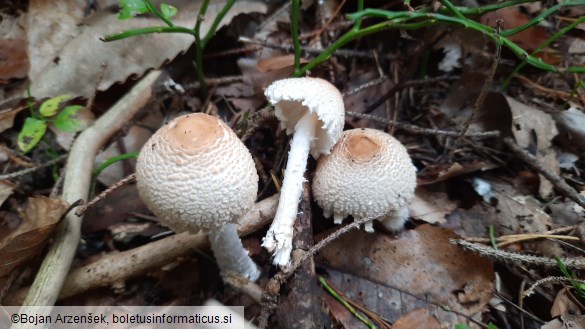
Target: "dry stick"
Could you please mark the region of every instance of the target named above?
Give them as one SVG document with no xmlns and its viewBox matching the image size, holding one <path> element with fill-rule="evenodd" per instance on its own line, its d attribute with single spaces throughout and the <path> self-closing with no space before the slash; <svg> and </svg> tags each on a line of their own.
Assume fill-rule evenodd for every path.
<svg viewBox="0 0 585 329">
<path fill-rule="evenodd" d="M 353 95 L 363 90 L 380 84 L 387 80 L 389 78 L 386 76 L 382 76 L 376 79 L 365 83 L 345 93 L 342 93 L 342 96 L 345 98 L 349 96 Z"/>
<path fill-rule="evenodd" d="M 455 145 L 459 144 L 467 131 L 471 123 L 480 111 L 482 107 L 495 75 L 499 62 L 501 55 L 501 44 L 496 43 L 496 47 L 494 59 L 487 77 L 486 78 L 474 105 L 473 111 L 469 117 L 464 123 L 463 128 L 455 141 Z M 496 25 L 495 33 L 497 37 L 502 29 L 503 20 L 499 19 L 496 21 Z"/>
<path fill-rule="evenodd" d="M 572 187 L 565 182 L 563 178 L 542 165 L 538 160 L 527 151 L 518 146 L 510 136 L 503 139 L 505 144 L 522 160 L 532 168 L 538 172 L 553 184 L 554 187 L 562 194 L 572 200 L 580 206 L 585 208 L 585 197 L 576 192 Z"/>
<path fill-rule="evenodd" d="M 168 264 L 178 258 L 190 254 L 194 248 L 201 249 L 207 244 L 207 237 L 204 233 L 194 234 L 183 233 L 168 237 L 158 241 L 152 242 L 140 247 L 119 253 L 109 254 L 90 264 L 73 270 L 67 277 L 58 298 L 61 299 L 73 296 L 88 290 L 109 285 L 143 273 L 148 269 L 160 265 Z M 254 209 L 240 219 L 238 230 L 240 235 L 247 235 L 257 231 L 270 223 L 274 215 L 278 201 L 278 195 L 274 195 L 255 204 Z M 2 304 L 8 305 L 20 305 L 29 288 L 23 288 L 7 296 Z"/>
<path fill-rule="evenodd" d="M 145 77 L 127 94 L 107 112 L 98 119 L 93 126 L 82 132 L 76 139 L 71 149 L 67 164 L 62 198 L 67 202 L 72 203 L 78 200 L 87 198 L 90 184 L 93 163 L 95 156 L 111 136 L 124 126 L 148 101 L 152 93 L 151 86 L 160 75 L 160 71 L 152 71 Z M 80 238 L 81 218 L 70 212 L 58 227 L 54 242 L 44 260 L 21 310 L 23 313 L 32 314 L 46 315 L 48 308 L 41 309 L 34 306 L 52 306 L 56 301 L 75 254 Z M 33 328 L 34 326 L 19 324 L 11 328 Z"/>
<path fill-rule="evenodd" d="M 368 217 L 357 220 L 354 220 L 354 222 L 339 229 L 317 243 L 300 257 L 293 261 L 291 265 L 278 273 L 267 283 L 264 293 L 262 296 L 262 310 L 259 319 L 261 329 L 267 328 L 268 319 L 276 307 L 277 305 L 277 300 L 281 285 L 285 283 L 294 273 L 301 264 L 315 255 L 320 250 L 342 235 L 353 229 L 361 227 L 359 226 L 380 216 L 376 216 L 374 217 Z"/>
<path fill-rule="evenodd" d="M 258 41 L 245 37 L 241 37 L 237 40 L 240 42 L 252 44 L 257 45 L 268 48 L 278 49 L 289 52 L 293 51 L 293 46 L 284 44 L 276 44 Z M 335 51 L 335 56 L 341 57 L 356 58 L 367 58 L 371 59 L 373 56 L 370 52 L 364 51 L 360 51 L 348 49 L 339 49 Z M 312 47 L 301 46 L 301 50 L 306 53 L 312 55 L 317 55 L 322 54 L 323 50 L 311 48 Z M 387 59 L 393 59 L 396 57 L 390 54 L 385 55 L 380 58 Z"/>
<path fill-rule="evenodd" d="M 508 252 L 500 249 L 494 249 L 490 246 L 476 244 L 460 239 L 450 239 L 450 243 L 458 245 L 466 249 L 488 258 L 503 262 L 517 262 L 535 266 L 554 267 L 558 267 L 557 259 Z M 560 260 L 569 268 L 580 269 L 585 269 L 585 258 L 580 257 L 578 258 L 565 258 Z"/>
<path fill-rule="evenodd" d="M 370 113 L 383 104 L 384 104 L 387 99 L 391 98 L 394 94 L 403 89 L 418 86 L 433 84 L 444 81 L 455 81 L 461 78 L 458 76 L 440 76 L 442 77 L 430 78 L 422 80 L 412 80 L 408 81 L 395 85 L 387 91 L 384 95 L 374 102 L 367 107 L 364 111 L 364 113 Z"/>
<path fill-rule="evenodd" d="M 105 198 L 111 193 L 118 188 L 136 179 L 136 173 L 133 173 L 122 179 L 118 181 L 95 197 L 93 199 L 77 209 L 75 213 L 78 216 L 82 217 L 87 210 L 89 208 Z"/>
<path fill-rule="evenodd" d="M 0 180 L 6 179 L 10 179 L 22 176 L 36 171 L 46 167 L 52 166 L 61 162 L 66 159 L 68 155 L 66 154 L 51 160 L 47 162 L 34 167 L 28 168 L 18 171 L 6 174 L 0 175 Z"/>
<path fill-rule="evenodd" d="M 406 131 L 417 134 L 426 135 L 440 135 L 453 137 L 457 137 L 460 133 L 456 131 L 447 131 L 435 129 L 425 128 L 419 126 L 397 122 L 389 119 L 383 118 L 369 114 L 357 112 L 346 111 L 346 116 L 359 118 L 363 119 L 367 119 L 389 125 L 393 125 L 397 128 Z M 488 132 L 470 133 L 466 133 L 465 136 L 467 137 L 488 138 L 497 137 L 500 135 L 500 131 L 486 131 Z"/>
</svg>

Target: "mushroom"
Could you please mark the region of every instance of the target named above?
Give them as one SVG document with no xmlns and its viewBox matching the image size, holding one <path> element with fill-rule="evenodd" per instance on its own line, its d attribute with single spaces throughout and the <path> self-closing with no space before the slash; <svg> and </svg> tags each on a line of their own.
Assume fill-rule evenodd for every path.
<svg viewBox="0 0 585 329">
<path fill-rule="evenodd" d="M 280 120 L 282 128 L 289 134 L 293 133 L 278 206 L 275 218 L 266 236 L 263 240 L 263 246 L 274 254 L 274 264 L 285 265 L 289 262 L 292 249 L 293 226 L 296 218 L 309 151 L 314 158 L 318 158 L 322 154 L 328 154 L 332 148 L 341 136 L 345 119 L 344 103 L 340 92 L 331 84 L 323 79 L 315 78 L 291 78 L 273 82 L 265 91 L 265 95 L 270 103 L 274 105 L 276 117 Z"/>
<path fill-rule="evenodd" d="M 201 230 L 208 233 L 212 249 L 221 272 L 233 271 L 253 281 L 259 277 L 260 272 L 257 266 L 249 256 L 237 234 L 236 221 L 253 207 L 258 188 L 258 177 L 252 157 L 246 147 L 226 124 L 217 118 L 203 113 L 197 113 L 178 117 L 159 129 L 144 145 L 137 160 L 136 177 L 139 194 L 149 209 L 157 216 L 161 223 L 178 232 L 186 231 L 195 233 Z"/>
<path fill-rule="evenodd" d="M 375 217 L 390 231 L 400 230 L 408 217 L 407 202 L 413 197 L 416 184 L 416 170 L 404 146 L 397 140 L 385 132 L 367 128 L 346 130 L 340 140 L 328 156 L 324 156 L 319 159 L 312 186 L 314 198 L 324 212 L 324 216 L 328 218 L 333 215 L 335 224 L 341 224 L 343 219 L 349 215 L 357 219 Z M 372 220 L 365 224 L 365 231 L 373 232 Z"/>
</svg>

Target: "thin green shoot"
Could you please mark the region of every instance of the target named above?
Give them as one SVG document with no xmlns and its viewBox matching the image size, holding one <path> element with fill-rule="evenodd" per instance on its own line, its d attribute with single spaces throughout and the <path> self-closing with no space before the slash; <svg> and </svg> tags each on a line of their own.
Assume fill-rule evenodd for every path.
<svg viewBox="0 0 585 329">
<path fill-rule="evenodd" d="M 99 176 L 101 172 L 113 164 L 114 164 L 120 161 L 127 160 L 125 159 L 137 158 L 139 154 L 139 152 L 129 152 L 131 153 L 126 153 L 122 154 L 109 158 L 99 165 L 92 173 L 92 177 L 94 177 L 94 178 Z"/>
<path fill-rule="evenodd" d="M 373 323 L 368 319 L 362 315 L 348 302 L 343 298 L 330 286 L 325 278 L 319 276 L 319 282 L 329 294 L 344 306 L 348 311 L 362 322 L 369 328 L 373 329 L 377 328 L 374 323 Z"/>
</svg>

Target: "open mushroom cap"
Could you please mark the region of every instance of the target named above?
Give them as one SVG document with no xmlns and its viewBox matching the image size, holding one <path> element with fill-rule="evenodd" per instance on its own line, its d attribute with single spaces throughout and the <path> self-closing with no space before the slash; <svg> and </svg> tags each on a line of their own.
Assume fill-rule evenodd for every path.
<svg viewBox="0 0 585 329">
<path fill-rule="evenodd" d="M 226 124 L 217 118 L 203 113 L 197 113 L 178 117 L 159 129 L 147 142 L 143 147 L 138 158 L 136 171 L 139 194 L 149 208 L 159 219 L 161 223 L 176 231 L 194 231 L 215 229 L 229 222 L 234 222 L 254 206 L 258 185 L 258 178 L 253 160 L 246 147 Z"/>
<path fill-rule="evenodd" d="M 374 129 L 363 128 L 345 131 L 342 136 L 329 155 L 320 157 L 318 163 L 312 187 L 315 199 L 328 218 L 331 214 L 337 219 L 341 219 L 351 215 L 355 218 L 380 217 L 398 212 L 401 208 L 406 207 L 409 199 L 413 197 L 416 184 L 416 171 L 405 147 L 397 140 L 388 134 Z"/>
<path fill-rule="evenodd" d="M 280 121 L 282 128 L 286 130 L 288 134 L 292 134 L 296 124 L 302 116 L 308 113 L 316 113 L 319 122 L 315 132 L 315 138 L 311 143 L 311 155 L 316 158 L 322 154 L 328 154 L 333 146 L 342 134 L 345 118 L 344 102 L 341 94 L 337 88 L 327 81 L 319 78 L 292 78 L 275 81 L 265 89 L 265 95 L 269 101 L 275 108 L 275 114 Z"/>
</svg>

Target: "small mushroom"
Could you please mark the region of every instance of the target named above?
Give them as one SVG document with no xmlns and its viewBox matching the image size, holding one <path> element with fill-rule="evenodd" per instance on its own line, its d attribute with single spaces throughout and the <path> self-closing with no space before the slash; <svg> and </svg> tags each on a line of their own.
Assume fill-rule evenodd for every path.
<svg viewBox="0 0 585 329">
<path fill-rule="evenodd" d="M 302 190 L 303 177 L 309 152 L 314 158 L 318 158 L 321 154 L 328 154 L 340 137 L 342 132 L 345 119 L 344 103 L 340 92 L 331 84 L 323 79 L 315 78 L 292 78 L 276 81 L 267 87 L 265 95 L 269 101 L 275 108 L 275 114 L 288 134 L 293 134 L 282 186 L 280 193 L 279 205 L 273 222 L 263 241 L 263 246 L 274 254 L 274 264 L 285 265 L 289 262 L 292 249 L 293 226 L 295 221 Z"/>
<path fill-rule="evenodd" d="M 408 216 L 407 202 L 413 197 L 416 184 L 416 170 L 404 146 L 397 140 L 388 134 L 374 129 L 364 128 L 345 131 L 339 142 L 328 156 L 324 156 L 319 159 L 312 186 L 313 194 L 316 201 L 323 210 L 325 217 L 334 217 L 334 223 L 340 224 L 344 218 L 350 215 L 357 219 L 376 217 L 388 230 L 396 231 L 402 228 Z M 365 224 L 366 232 L 373 232 L 372 221 Z"/>
<path fill-rule="evenodd" d="M 137 162 L 136 175 L 139 194 L 151 211 L 157 216 L 161 223 L 178 232 L 186 231 L 195 233 L 201 230 L 208 233 L 211 245 L 219 267 L 222 272 L 231 271 L 236 272 L 253 281 L 259 277 L 260 272 L 257 266 L 249 256 L 237 234 L 236 221 L 253 207 L 258 187 L 258 177 L 252 157 L 245 146 L 228 126 L 216 117 L 201 113 L 179 116 L 158 130 L 143 147 Z"/>
</svg>

